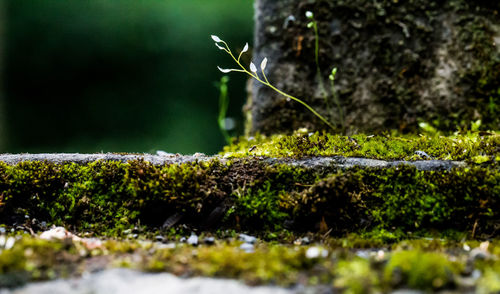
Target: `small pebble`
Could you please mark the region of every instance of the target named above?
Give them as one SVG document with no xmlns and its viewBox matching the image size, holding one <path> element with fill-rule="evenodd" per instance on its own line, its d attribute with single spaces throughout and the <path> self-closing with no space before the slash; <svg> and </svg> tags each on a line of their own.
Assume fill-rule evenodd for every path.
<svg viewBox="0 0 500 294">
<path fill-rule="evenodd" d="M 215 243 L 215 238 L 213 237 L 206 237 L 207 238 L 204 238 L 203 242 L 205 243 L 203 244 L 211 245 Z"/>
<path fill-rule="evenodd" d="M 365 259 L 369 259 L 371 255 L 371 251 L 369 250 L 360 250 L 356 252 L 356 255 L 361 258 Z"/>
<path fill-rule="evenodd" d="M 306 252 L 306 257 L 310 259 L 322 257 L 327 257 L 328 255 L 328 250 L 318 247 L 314 246 L 316 247 L 310 247 Z"/>
<path fill-rule="evenodd" d="M 155 153 L 159 156 L 163 156 L 170 157 L 175 156 L 175 154 L 166 152 L 161 150 L 159 150 Z"/>
<path fill-rule="evenodd" d="M 3 247 L 7 250 L 11 249 L 14 245 L 15 243 L 15 239 L 14 237 L 11 237 L 7 238 L 7 239 L 5 243 L 5 247 Z"/>
<path fill-rule="evenodd" d="M 158 236 L 155 236 L 155 240 L 159 242 L 163 242 L 164 241 L 164 237 L 160 235 L 156 235 Z"/>
<path fill-rule="evenodd" d="M 198 236 L 197 236 L 194 234 L 192 234 L 187 240 L 187 242 L 189 245 L 196 246 L 198 245 Z"/>
<path fill-rule="evenodd" d="M 256 242 L 257 238 L 255 237 L 244 234 L 240 234 L 239 237 L 240 240 L 246 243 L 254 244 Z"/>
<path fill-rule="evenodd" d="M 472 275 L 471 275 L 474 280 L 476 280 L 480 278 L 481 276 L 481 271 L 477 269 L 475 269 L 474 271 L 473 269 Z"/>
<path fill-rule="evenodd" d="M 248 253 L 253 253 L 254 251 L 254 245 L 249 243 L 243 243 L 242 245 L 241 243 L 240 249 Z"/>
<path fill-rule="evenodd" d="M 419 156 L 424 158 L 431 159 L 431 155 L 430 157 L 426 152 L 418 150 L 419 151 L 415 151 L 414 153 Z"/>
<path fill-rule="evenodd" d="M 471 250 L 469 255 L 471 259 L 475 261 L 476 260 L 485 260 L 490 258 L 490 254 L 489 253 L 478 248 L 476 248 Z"/>
</svg>

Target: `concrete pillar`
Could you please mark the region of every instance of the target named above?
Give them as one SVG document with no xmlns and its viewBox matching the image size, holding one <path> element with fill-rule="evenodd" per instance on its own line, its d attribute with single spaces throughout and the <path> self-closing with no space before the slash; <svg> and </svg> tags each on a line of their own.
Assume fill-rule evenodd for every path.
<svg viewBox="0 0 500 294">
<path fill-rule="evenodd" d="M 339 132 L 345 127 L 347 133 L 362 131 L 367 132 L 389 130 L 416 131 L 420 122 L 427 122 L 442 130 L 455 130 L 459 126 L 470 126 L 472 121 L 482 120 L 482 128 L 500 129 L 500 2 L 456 0 L 443 1 L 405 0 L 378 1 L 366 0 L 255 0 L 256 22 L 254 63 L 259 64 L 263 57 L 268 57 L 267 74 L 271 83 L 285 92 L 302 99 L 331 121 Z M 247 131 L 266 133 L 289 132 L 302 126 L 312 130 L 329 128 L 303 106 L 280 95 L 259 83 L 253 82 L 247 108 L 251 121 Z M 318 25 L 319 39 L 319 75 L 315 59 L 315 33 L 307 25 L 310 21 L 305 14 L 311 10 Z M 333 67 L 338 67 L 333 95 L 328 77 Z"/>
</svg>

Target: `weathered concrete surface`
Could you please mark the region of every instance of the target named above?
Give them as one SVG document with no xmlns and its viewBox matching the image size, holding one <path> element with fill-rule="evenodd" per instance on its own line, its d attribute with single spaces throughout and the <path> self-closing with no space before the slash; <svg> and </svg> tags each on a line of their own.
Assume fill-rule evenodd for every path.
<svg viewBox="0 0 500 294">
<path fill-rule="evenodd" d="M 62 279 L 52 281 L 29 284 L 21 288 L 10 290 L 0 290 L 0 294 L 86 294 L 90 293 L 97 294 L 135 294 L 139 293 L 150 294 L 162 293 L 181 294 L 217 294 L 222 292 L 229 293 L 256 294 L 276 294 L 299 293 L 296 291 L 267 286 L 253 287 L 247 286 L 241 282 L 234 280 L 206 278 L 195 278 L 183 279 L 167 273 L 153 274 L 149 274 L 126 269 L 113 269 L 95 273 L 88 273 L 81 278 L 64 280 Z"/>
<path fill-rule="evenodd" d="M 348 132 L 396 129 L 404 131 L 414 131 L 420 121 L 430 122 L 442 130 L 456 130 L 457 126 L 470 126 L 471 121 L 481 119 L 483 128 L 500 129 L 500 1 L 470 1 L 462 0 L 440 1 L 304 0 L 256 0 L 256 21 L 254 63 L 259 64 L 264 57 L 268 57 L 267 77 L 277 88 L 304 100 L 341 129 L 342 122 L 347 126 Z M 254 81 L 247 108 L 251 111 L 252 123 L 249 131 L 268 134 L 287 132 L 303 127 L 313 130 L 327 127 L 301 105 L 284 97 Z M 326 105 L 315 62 L 315 32 L 307 26 L 306 10 L 313 12 L 319 28 L 319 62 L 322 80 L 330 106 Z M 339 98 L 344 119 L 333 101 L 328 76 L 333 67 L 338 67 L 335 89 Z"/>
<path fill-rule="evenodd" d="M 134 160 L 142 160 L 147 161 L 156 165 L 173 164 L 179 164 L 200 161 L 218 160 L 224 162 L 230 159 L 219 156 L 209 156 L 202 154 L 184 155 L 159 152 L 163 155 L 141 154 L 115 154 L 111 153 L 97 154 L 61 153 L 37 154 L 4 154 L 0 155 L 0 162 L 4 162 L 8 164 L 16 164 L 27 161 L 44 161 L 59 164 L 69 162 L 81 164 L 89 163 L 97 160 L 127 162 Z M 301 167 L 314 169 L 337 168 L 349 168 L 357 166 L 372 168 L 388 168 L 406 164 L 415 166 L 418 170 L 448 170 L 452 168 L 466 165 L 466 163 L 458 161 L 434 160 L 404 161 L 390 161 L 362 158 L 337 157 L 313 157 L 300 159 L 284 158 L 248 157 L 249 160 L 254 160 L 272 165 L 277 164 L 288 164 Z"/>
</svg>

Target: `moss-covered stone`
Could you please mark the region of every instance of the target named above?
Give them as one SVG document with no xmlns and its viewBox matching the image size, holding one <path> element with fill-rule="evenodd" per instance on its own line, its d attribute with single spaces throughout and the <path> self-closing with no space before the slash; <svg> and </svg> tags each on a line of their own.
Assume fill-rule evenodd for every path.
<svg viewBox="0 0 500 294">
<path fill-rule="evenodd" d="M 486 242 L 452 242 L 424 239 L 404 241 L 370 250 L 360 249 L 353 245 L 362 243 L 362 238 L 347 245 L 345 239 L 321 238 L 323 244 L 297 245 L 290 242 L 281 243 L 257 241 L 251 253 L 241 248 L 242 242 L 233 237 L 216 238 L 213 244 L 193 246 L 176 241 L 164 243 L 150 241 L 141 236 L 136 240 L 104 240 L 89 248 L 88 239 L 41 240 L 36 236 L 16 235 L 14 244 L 6 249 L 0 243 L 0 287 L 15 286 L 28 281 L 78 276 L 90 270 L 100 270 L 112 267 L 124 267 L 153 272 L 168 272 L 185 277 L 202 276 L 240 279 L 250 284 L 273 284 L 283 286 L 320 286 L 348 293 L 371 293 L 386 292 L 400 288 L 410 288 L 430 291 L 451 289 L 461 291 L 477 290 L 487 294 L 498 289 L 498 241 Z M 474 269 L 484 274 L 471 284 L 462 282 L 463 278 L 472 279 Z M 485 257 L 475 260 L 474 253 L 478 249 Z"/>
<path fill-rule="evenodd" d="M 196 228 L 209 229 L 224 228 L 262 231 L 262 235 L 273 234 L 285 228 L 294 231 L 329 232 L 336 235 L 352 232 L 363 234 L 372 231 L 394 233 L 404 236 L 411 232 L 428 235 L 430 230 L 445 233 L 450 230 L 486 237 L 497 236 L 500 215 L 496 208 L 499 204 L 500 176 L 497 161 L 440 171 L 425 171 L 406 165 L 383 169 L 358 167 L 343 169 L 332 166 L 317 170 L 286 164 L 272 164 L 264 158 L 236 159 L 223 161 L 195 162 L 183 164 L 155 165 L 140 160 L 126 163 L 100 161 L 81 165 L 72 163 L 56 164 L 41 162 L 24 162 L 17 165 L 0 164 L 0 186 L 2 190 L 0 205 L 2 223 L 11 226 L 23 226 L 36 230 L 42 228 L 42 223 L 68 226 L 77 231 L 90 230 L 96 234 L 119 236 L 124 231 L 140 225 L 149 230 L 158 230 L 171 215 L 178 214 L 181 218 L 180 222 Z M 480 153 L 480 147 L 475 147 L 473 152 Z"/>
<path fill-rule="evenodd" d="M 243 157 L 251 155 L 277 157 L 293 157 L 300 158 L 310 156 L 332 156 L 359 157 L 389 160 L 419 160 L 424 159 L 463 160 L 471 162 L 480 163 L 495 161 L 500 154 L 500 132 L 472 132 L 448 136 L 428 135 L 392 135 L 388 134 L 378 135 L 368 135 L 362 134 L 346 136 L 315 132 L 309 133 L 306 129 L 297 131 L 291 135 L 279 135 L 267 136 L 258 134 L 252 137 L 241 137 L 232 144 L 224 148 L 223 154 L 227 157 Z"/>
<path fill-rule="evenodd" d="M 406 286 L 414 289 L 429 290 L 436 290 L 454 285 L 453 275 L 461 272 L 460 265 L 449 261 L 446 255 L 440 253 L 430 252 L 422 252 L 415 250 L 413 251 L 402 251 L 396 252 L 391 256 L 385 269 L 384 276 L 385 280 L 394 286 Z"/>
</svg>

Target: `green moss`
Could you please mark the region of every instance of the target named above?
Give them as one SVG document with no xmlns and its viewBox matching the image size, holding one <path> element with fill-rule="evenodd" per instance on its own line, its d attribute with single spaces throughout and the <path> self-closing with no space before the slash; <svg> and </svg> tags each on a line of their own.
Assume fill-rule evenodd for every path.
<svg viewBox="0 0 500 294">
<path fill-rule="evenodd" d="M 356 258 L 350 261 L 340 261 L 336 267 L 335 271 L 336 273 L 336 277 L 334 283 L 335 287 L 343 290 L 343 293 L 351 294 L 378 293 L 377 288 L 379 285 L 379 278 L 376 272 L 370 265 L 370 261 L 360 258 Z"/>
<path fill-rule="evenodd" d="M 95 270 L 118 266 L 153 272 L 169 272 L 183 276 L 203 276 L 241 279 L 251 284 L 274 284 L 284 286 L 293 286 L 299 283 L 310 286 L 319 285 L 333 286 L 337 290 L 353 293 L 368 293 L 405 287 L 426 290 L 451 289 L 464 268 L 469 252 L 462 249 L 463 243 L 424 239 L 406 240 L 384 247 L 384 251 L 364 250 L 362 255 L 355 244 L 363 244 L 363 238 L 359 237 L 357 242 L 352 236 L 351 242 L 347 247 L 342 245 L 342 239 L 323 238 L 323 245 L 309 245 L 305 246 L 257 241 L 252 252 L 247 252 L 239 247 L 243 244 L 235 237 L 216 239 L 213 245 L 200 244 L 196 247 L 177 242 L 174 247 L 142 239 L 136 240 L 103 240 L 101 245 L 91 248 L 87 248 L 85 241 L 58 240 L 54 241 L 46 241 L 27 235 L 17 237 L 13 248 L 0 250 L 0 280 L 3 286 L 15 286 L 22 282 L 77 275 L 90 269 Z M 491 257 L 474 266 L 485 274 L 477 281 L 478 290 L 485 292 L 497 289 L 498 265 L 497 259 L 500 253 L 498 241 L 492 241 L 488 246 Z M 328 251 L 327 255 L 314 256 L 309 253 L 319 248 Z M 479 242 L 469 241 L 467 245 L 474 249 L 479 246 Z"/>
<path fill-rule="evenodd" d="M 238 190 L 233 193 L 234 200 L 234 204 L 231 209 L 227 212 L 226 217 L 230 217 L 234 215 L 243 220 L 253 222 L 250 224 L 246 224 L 246 227 L 251 226 L 258 227 L 262 225 L 264 229 L 279 230 L 287 214 L 279 210 L 279 195 L 277 195 L 277 191 L 271 188 L 271 182 L 267 181 L 262 186 L 262 187 L 255 190 L 250 188 L 245 191 Z"/>
<path fill-rule="evenodd" d="M 23 237 L 25 238 L 17 238 L 16 242 L 12 248 L 7 250 L 0 250 L 0 285 L 9 287 L 16 286 L 30 280 L 42 280 L 54 278 L 57 276 L 62 277 L 66 277 L 71 272 L 75 270 L 75 266 L 72 262 L 78 260 L 75 248 L 72 243 L 51 242 L 45 240 Z"/>
<path fill-rule="evenodd" d="M 490 231 L 499 218 L 494 209 L 500 199 L 500 175 L 497 170 L 479 167 L 455 169 L 448 172 L 418 171 L 415 167 L 404 166 L 382 170 L 376 169 L 360 169 L 356 168 L 336 173 L 318 181 L 312 186 L 299 192 L 290 193 L 281 206 L 290 210 L 297 221 L 303 224 L 319 223 L 324 219 L 330 228 L 337 232 L 347 230 L 351 232 L 375 227 L 393 230 L 397 229 L 405 232 L 432 229 L 443 230 L 453 228 L 457 230 L 471 230 L 474 223 L 480 224 L 477 229 Z"/>
<path fill-rule="evenodd" d="M 141 220 L 146 224 L 161 224 L 165 219 L 158 219 L 158 213 L 162 213 L 161 217 L 177 211 L 195 215 L 204 207 L 199 208 L 202 202 L 209 207 L 215 199 L 218 189 L 208 173 L 210 166 L 203 164 L 190 164 L 158 166 L 142 161 L 126 163 L 98 161 L 87 165 L 67 164 L 58 165 L 40 162 L 25 162 L 16 166 L 0 165 L 0 185 L 3 191 L 0 207 L 7 216 L 21 222 L 25 217 L 48 221 L 57 225 L 70 225 L 81 230 L 91 229 L 95 232 L 110 233 L 129 228 Z"/>
<path fill-rule="evenodd" d="M 24 224 L 36 230 L 41 220 L 51 224 L 62 225 L 77 231 L 91 231 L 97 235 L 118 236 L 125 230 L 138 226 L 149 231 L 158 229 L 170 215 L 180 212 L 184 224 L 199 228 L 223 228 L 259 231 L 264 235 L 274 236 L 284 228 L 294 231 L 329 231 L 333 234 L 353 233 L 379 235 L 380 239 L 400 239 L 412 233 L 436 231 L 444 233 L 448 231 L 467 232 L 476 236 L 495 234 L 495 228 L 500 220 L 500 214 L 494 207 L 498 206 L 500 191 L 500 175 L 497 162 L 443 171 L 420 171 L 410 165 L 386 169 L 354 168 L 342 170 L 331 167 L 316 171 L 284 164 L 270 165 L 257 159 L 234 159 L 223 164 L 218 161 L 177 165 L 157 166 L 141 161 L 127 163 L 107 162 L 96 162 L 84 165 L 27 162 L 14 166 L 0 164 L 1 210 L 0 220 L 3 224 L 16 225 Z"/>
<path fill-rule="evenodd" d="M 350 137 L 325 133 L 307 133 L 307 131 L 298 131 L 291 135 L 275 135 L 268 137 L 263 135 L 247 138 L 241 138 L 235 143 L 224 148 L 223 155 L 227 157 L 241 157 L 250 155 L 276 157 L 336 156 L 357 157 L 391 160 L 410 160 L 425 159 L 414 153 L 421 150 L 435 159 L 475 161 L 480 156 L 481 158 L 498 156 L 500 151 L 500 133 L 489 133 L 471 132 L 466 134 L 449 136 L 425 135 L 416 136 L 412 135 L 403 135 L 399 136 L 381 135 L 370 136 L 364 135 L 354 135 Z"/>
<path fill-rule="evenodd" d="M 500 290 L 500 263 L 497 263 L 495 266 L 484 269 L 483 276 L 479 279 L 478 284 L 477 293 L 498 293 Z"/>
<path fill-rule="evenodd" d="M 453 283 L 453 274 L 461 271 L 456 265 L 450 262 L 445 255 L 433 252 L 407 251 L 400 251 L 392 254 L 384 272 L 384 279 L 389 282 L 392 286 L 406 286 L 414 289 L 429 290 L 435 290 L 448 286 Z"/>
</svg>

